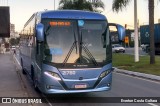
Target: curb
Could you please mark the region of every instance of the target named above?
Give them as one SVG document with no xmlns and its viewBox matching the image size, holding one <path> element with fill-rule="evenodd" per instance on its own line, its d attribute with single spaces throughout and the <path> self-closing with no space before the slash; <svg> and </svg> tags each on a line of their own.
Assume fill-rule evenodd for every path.
<svg viewBox="0 0 160 106">
<path fill-rule="evenodd" d="M 126 70 L 115 68 L 114 72 L 119 73 L 125 74 L 138 77 L 147 79 L 156 81 L 160 82 L 160 76 L 159 76 L 148 74 L 136 72 L 134 72 Z"/>
<path fill-rule="evenodd" d="M 23 80 L 22 76 L 20 72 L 22 68 L 21 68 L 20 64 L 17 59 L 15 55 L 11 53 L 11 55 L 13 58 L 13 60 L 17 70 L 17 74 L 20 80 L 22 89 L 24 90 L 27 98 L 31 97 L 30 96 L 29 92 L 25 83 L 24 78 Z M 30 103 L 28 103 L 28 106 L 34 106 L 34 104 Z M 35 104 L 35 106 L 36 106 L 36 105 Z"/>
</svg>

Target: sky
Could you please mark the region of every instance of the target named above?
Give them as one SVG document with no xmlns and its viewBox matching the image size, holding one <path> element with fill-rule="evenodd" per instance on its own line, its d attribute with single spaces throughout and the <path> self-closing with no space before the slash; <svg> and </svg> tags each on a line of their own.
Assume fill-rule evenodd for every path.
<svg viewBox="0 0 160 106">
<path fill-rule="evenodd" d="M 32 14 L 36 12 L 46 10 L 44 9 L 50 10 L 54 10 L 54 0 L 0 0 L 0 6 L 10 6 L 10 19 L 11 23 L 15 24 L 15 30 L 17 31 L 21 31 L 24 25 L 31 16 Z M 134 26 L 134 9 L 133 4 L 134 6 L 134 0 L 131 0 L 130 4 L 126 7 L 128 8 L 124 8 L 122 12 L 121 11 L 118 13 L 112 11 L 112 4 L 113 0 L 101 0 L 104 2 L 105 6 L 104 12 L 101 14 L 104 14 L 107 18 L 110 23 L 118 23 L 124 26 L 126 23 L 128 27 L 128 28 L 132 29 Z M 137 10 L 138 12 L 138 16 L 139 24 L 141 25 L 148 24 L 148 0 L 137 0 L 137 4 L 138 6 Z M 158 23 L 158 19 L 160 19 L 160 13 L 159 15 L 160 6 L 160 2 L 158 2 L 155 0 L 155 23 Z M 57 9 L 59 4 L 59 1 L 61 0 L 55 0 L 55 9 Z"/>
</svg>

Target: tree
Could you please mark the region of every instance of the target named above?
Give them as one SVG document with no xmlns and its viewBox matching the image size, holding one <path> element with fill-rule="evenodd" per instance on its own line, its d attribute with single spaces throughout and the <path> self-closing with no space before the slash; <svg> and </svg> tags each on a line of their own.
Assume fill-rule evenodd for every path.
<svg viewBox="0 0 160 106">
<path fill-rule="evenodd" d="M 155 64 L 155 49 L 154 42 L 155 44 L 154 39 L 154 0 L 150 0 L 148 1 L 149 11 L 149 20 L 150 34 L 150 64 Z"/>
<path fill-rule="evenodd" d="M 155 54 L 154 39 L 154 0 L 148 0 L 149 14 L 149 20 L 150 34 L 150 64 L 155 64 Z M 126 7 L 129 3 L 131 0 L 113 0 L 112 9 L 112 10 L 117 12 L 122 11 L 122 9 Z"/>
<path fill-rule="evenodd" d="M 20 38 L 11 38 L 9 42 L 11 46 L 12 45 L 18 45 L 20 40 Z"/>
<path fill-rule="evenodd" d="M 63 9 L 67 9 L 82 10 L 87 10 L 89 11 L 102 12 L 96 8 L 100 8 L 104 9 L 104 3 L 100 0 L 60 0 L 59 4 L 59 8 L 58 9 L 62 10 Z"/>
</svg>

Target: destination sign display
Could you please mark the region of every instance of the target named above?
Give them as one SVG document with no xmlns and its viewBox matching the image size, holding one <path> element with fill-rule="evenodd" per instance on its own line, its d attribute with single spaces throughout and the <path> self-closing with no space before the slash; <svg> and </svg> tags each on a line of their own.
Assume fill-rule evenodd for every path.
<svg viewBox="0 0 160 106">
<path fill-rule="evenodd" d="M 50 24 L 52 26 L 70 26 L 71 24 L 71 22 L 65 21 L 51 21 Z"/>
</svg>

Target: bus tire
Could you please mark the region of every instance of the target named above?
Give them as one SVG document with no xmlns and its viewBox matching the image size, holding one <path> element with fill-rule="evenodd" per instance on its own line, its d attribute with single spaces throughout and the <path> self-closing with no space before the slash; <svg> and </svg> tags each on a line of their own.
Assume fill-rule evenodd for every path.
<svg viewBox="0 0 160 106">
<path fill-rule="evenodd" d="M 38 87 L 38 83 L 36 79 L 33 66 L 31 66 L 31 77 L 33 81 L 33 85 L 35 90 L 38 91 L 39 91 Z"/>
<path fill-rule="evenodd" d="M 23 75 L 27 75 L 26 74 L 24 67 L 23 66 L 23 62 L 21 58 L 21 62 L 22 72 Z"/>
</svg>

